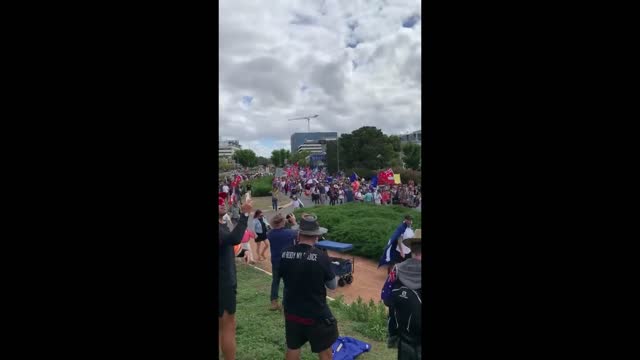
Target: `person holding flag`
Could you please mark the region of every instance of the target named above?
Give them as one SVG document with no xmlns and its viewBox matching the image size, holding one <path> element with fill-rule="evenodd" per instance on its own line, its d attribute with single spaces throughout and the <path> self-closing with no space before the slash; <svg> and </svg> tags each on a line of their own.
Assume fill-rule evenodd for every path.
<svg viewBox="0 0 640 360">
<path fill-rule="evenodd" d="M 412 224 L 412 215 L 405 215 L 403 221 L 396 229 L 390 238 L 387 244 L 379 261 L 378 268 L 382 266 L 388 266 L 389 273 L 395 264 L 403 261 L 406 255 L 402 252 L 404 247 L 398 245 L 398 241 L 408 228 L 410 228 Z"/>
</svg>

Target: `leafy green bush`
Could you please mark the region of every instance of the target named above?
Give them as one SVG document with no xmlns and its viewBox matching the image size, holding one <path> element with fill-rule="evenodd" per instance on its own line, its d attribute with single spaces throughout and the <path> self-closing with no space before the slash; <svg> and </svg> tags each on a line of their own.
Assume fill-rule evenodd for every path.
<svg viewBox="0 0 640 360">
<path fill-rule="evenodd" d="M 349 203 L 338 206 L 320 206 L 307 209 L 303 208 L 293 211 L 298 219 L 302 213 L 309 212 L 317 215 L 320 225 L 329 229 L 324 238 L 334 241 L 353 244 L 354 248 L 350 253 L 377 261 L 391 236 L 397 227 L 403 220 L 404 215 L 409 214 L 413 216 L 413 229 L 421 228 L 421 213 L 413 209 L 400 206 L 385 206 L 362 203 Z"/>
<path fill-rule="evenodd" d="M 362 298 L 358 297 L 352 304 L 345 304 L 341 294 L 335 301 L 329 303 L 331 307 L 345 316 L 350 320 L 356 322 L 354 329 L 366 336 L 378 341 L 385 341 L 387 334 L 387 323 L 388 311 L 386 306 L 380 301 L 376 304 L 372 299 L 367 303 L 363 302 Z"/>
<path fill-rule="evenodd" d="M 265 176 L 258 178 L 249 180 L 242 183 L 246 188 L 247 183 L 251 185 L 251 195 L 254 197 L 269 196 L 272 190 L 272 186 L 274 177 L 272 176 Z"/>
</svg>

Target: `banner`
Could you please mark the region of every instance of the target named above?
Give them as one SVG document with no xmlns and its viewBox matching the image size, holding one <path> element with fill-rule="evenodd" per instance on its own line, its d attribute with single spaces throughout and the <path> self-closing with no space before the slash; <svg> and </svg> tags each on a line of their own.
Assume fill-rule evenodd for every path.
<svg viewBox="0 0 640 360">
<path fill-rule="evenodd" d="M 400 174 L 396 174 L 392 177 L 394 178 L 394 183 L 397 184 L 401 184 L 401 181 Z"/>
</svg>

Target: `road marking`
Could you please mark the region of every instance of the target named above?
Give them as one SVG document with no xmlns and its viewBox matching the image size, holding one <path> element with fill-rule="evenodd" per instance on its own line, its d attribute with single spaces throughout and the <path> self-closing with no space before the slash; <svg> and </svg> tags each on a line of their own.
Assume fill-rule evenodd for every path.
<svg viewBox="0 0 640 360">
<path fill-rule="evenodd" d="M 271 275 L 273 274 L 265 270 L 250 264 L 248 264 L 249 266 L 261 271 L 269 275 L 269 276 L 273 276 Z M 332 301 L 334 301 L 336 300 L 328 296 L 326 296 L 326 298 Z"/>
</svg>

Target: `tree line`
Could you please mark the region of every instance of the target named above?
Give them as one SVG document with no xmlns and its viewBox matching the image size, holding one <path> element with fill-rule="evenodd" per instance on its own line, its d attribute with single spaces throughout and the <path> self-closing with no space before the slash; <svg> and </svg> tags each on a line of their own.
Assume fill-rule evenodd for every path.
<svg viewBox="0 0 640 360">
<path fill-rule="evenodd" d="M 367 126 L 358 129 L 349 134 L 342 134 L 337 141 L 327 141 L 326 159 L 328 171 L 333 174 L 338 168 L 338 156 L 340 164 L 340 169 L 354 168 L 379 169 L 393 167 L 400 167 L 404 166 L 409 169 L 420 170 L 421 164 L 421 145 L 410 143 L 402 144 L 399 137 L 394 135 L 388 136 L 375 127 Z M 272 150 L 270 159 L 258 156 L 250 149 L 236 150 L 232 158 L 244 167 L 253 167 L 257 165 L 263 165 L 272 164 L 277 167 L 282 167 L 286 164 L 292 164 L 297 162 L 301 167 L 309 165 L 306 157 L 311 154 L 307 151 L 303 151 L 292 154 L 289 150 L 283 149 Z"/>
</svg>

